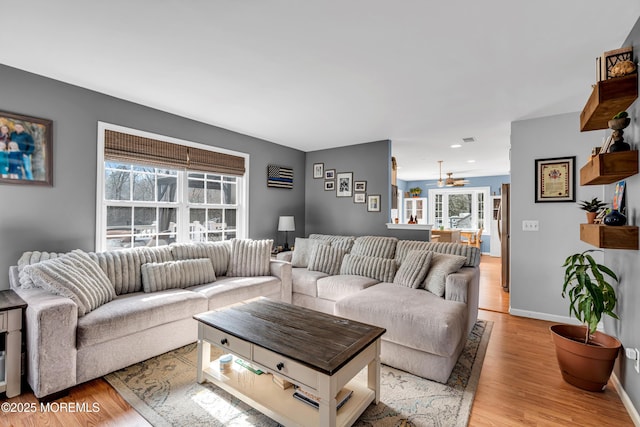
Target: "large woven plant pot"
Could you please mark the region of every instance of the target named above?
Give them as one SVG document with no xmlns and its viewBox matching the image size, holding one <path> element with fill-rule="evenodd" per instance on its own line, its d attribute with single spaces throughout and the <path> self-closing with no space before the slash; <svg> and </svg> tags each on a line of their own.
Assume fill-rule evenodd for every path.
<svg viewBox="0 0 640 427">
<path fill-rule="evenodd" d="M 621 344 L 619 340 L 606 334 L 596 331 L 589 344 L 583 344 L 586 331 L 585 326 L 565 325 L 552 325 L 550 329 L 556 348 L 556 354 L 559 366 L 564 380 L 575 386 L 588 391 L 603 391 L 606 386 L 621 348 Z"/>
</svg>

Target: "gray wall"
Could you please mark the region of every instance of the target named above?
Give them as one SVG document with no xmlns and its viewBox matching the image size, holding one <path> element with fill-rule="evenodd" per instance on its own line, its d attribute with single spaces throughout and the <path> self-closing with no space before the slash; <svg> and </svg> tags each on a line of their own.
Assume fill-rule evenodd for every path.
<svg viewBox="0 0 640 427">
<path fill-rule="evenodd" d="M 349 235 L 390 235 L 385 225 L 389 220 L 390 210 L 391 144 L 389 140 L 380 141 L 306 153 L 306 191 L 305 195 L 306 205 L 306 233 L 338 234 Z M 352 197 L 336 197 L 336 191 L 324 191 L 324 179 L 313 179 L 313 167 L 314 163 L 324 163 L 324 169 L 335 169 L 336 173 L 345 172 L 353 172 L 354 180 L 367 180 L 367 194 L 381 194 L 381 212 L 367 212 L 367 204 L 355 204 Z"/>
<path fill-rule="evenodd" d="M 155 133 L 243 152 L 250 154 L 249 213 L 249 236 L 255 238 L 273 238 L 280 242 L 285 238 L 276 232 L 278 215 L 293 215 L 301 221 L 304 217 L 304 183 L 305 153 L 300 151 L 180 117 L 8 67 L 0 65 L 0 110 L 53 120 L 53 187 L 0 184 L 0 271 L 7 273 L 8 267 L 16 262 L 22 252 L 29 250 L 66 251 L 76 248 L 93 251 L 95 242 L 97 122 L 102 121 Z M 294 190 L 266 188 L 266 166 L 270 163 L 294 168 Z M 0 290 L 8 287 L 7 280 L 0 282 Z"/>
</svg>

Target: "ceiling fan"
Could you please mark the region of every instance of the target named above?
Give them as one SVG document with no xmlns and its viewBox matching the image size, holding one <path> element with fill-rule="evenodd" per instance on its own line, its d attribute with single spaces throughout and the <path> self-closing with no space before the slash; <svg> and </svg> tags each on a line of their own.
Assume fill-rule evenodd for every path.
<svg viewBox="0 0 640 427">
<path fill-rule="evenodd" d="M 461 187 L 469 183 L 469 181 L 464 179 L 460 179 L 458 178 L 454 179 L 452 176 L 453 172 L 448 172 L 447 174 L 447 178 L 444 185 L 448 187 Z M 440 183 L 438 183 L 438 186 L 440 186 Z"/>
</svg>

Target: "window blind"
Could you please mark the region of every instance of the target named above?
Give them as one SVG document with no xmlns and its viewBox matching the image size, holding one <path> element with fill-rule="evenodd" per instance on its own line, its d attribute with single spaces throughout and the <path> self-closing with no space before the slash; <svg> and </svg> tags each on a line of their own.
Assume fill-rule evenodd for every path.
<svg viewBox="0 0 640 427">
<path fill-rule="evenodd" d="M 171 143 L 155 139 L 109 130 L 105 130 L 105 146 L 104 151 L 105 159 L 131 163 L 140 163 L 158 167 L 164 167 L 176 169 L 184 169 L 230 175 L 242 176 L 245 172 L 245 163 L 243 157 Z"/>
</svg>

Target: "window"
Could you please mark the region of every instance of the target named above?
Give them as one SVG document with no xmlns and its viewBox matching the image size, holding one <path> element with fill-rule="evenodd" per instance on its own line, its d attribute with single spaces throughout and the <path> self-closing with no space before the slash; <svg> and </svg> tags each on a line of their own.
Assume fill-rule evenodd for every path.
<svg viewBox="0 0 640 427">
<path fill-rule="evenodd" d="M 469 187 L 467 188 L 457 188 L 435 189 L 429 190 L 429 198 L 435 202 L 429 205 L 429 214 L 430 222 L 434 224 L 434 228 L 471 229 L 476 229 L 483 228 L 488 234 L 488 229 L 485 223 L 485 214 L 488 210 L 487 204 L 490 187 Z"/>
<path fill-rule="evenodd" d="M 159 246 L 177 242 L 200 241 L 220 241 L 245 236 L 248 225 L 246 191 L 247 176 L 244 169 L 248 156 L 240 153 L 243 173 L 239 175 L 239 153 L 221 152 L 211 147 L 100 123 L 99 136 L 96 250 L 114 250 L 139 246 Z M 217 169 L 226 172 L 217 174 L 215 164 L 221 157 L 224 164 Z M 120 140 L 117 144 L 110 141 L 112 137 Z M 163 152 L 157 155 L 161 146 Z"/>
</svg>

